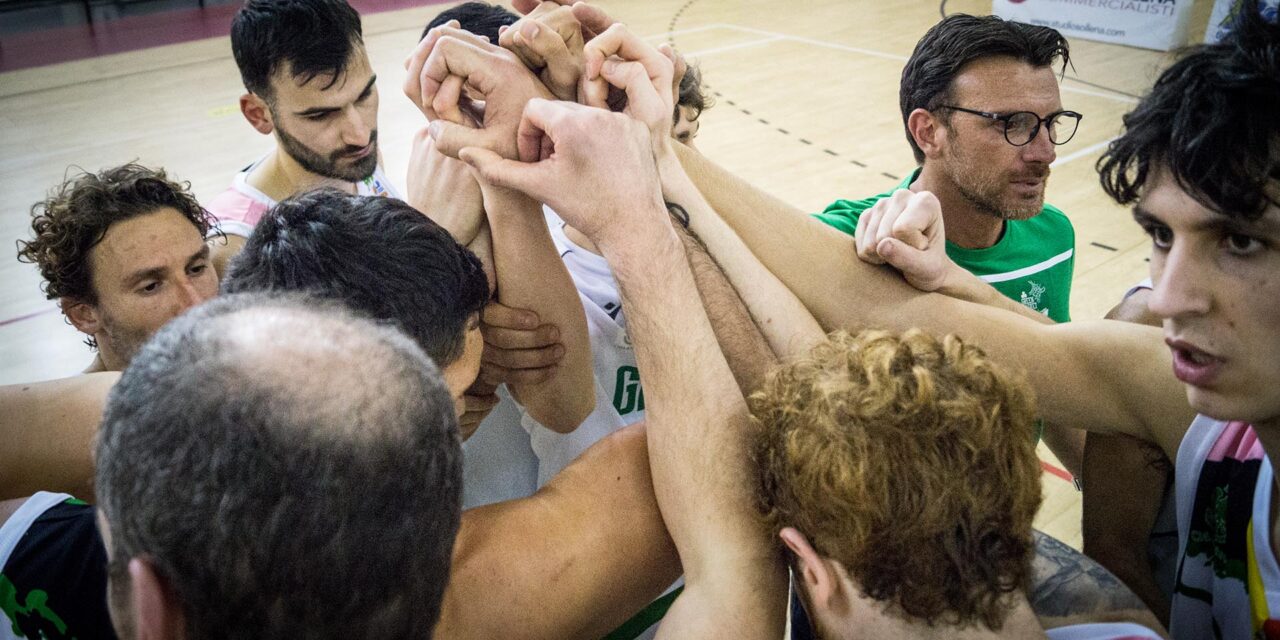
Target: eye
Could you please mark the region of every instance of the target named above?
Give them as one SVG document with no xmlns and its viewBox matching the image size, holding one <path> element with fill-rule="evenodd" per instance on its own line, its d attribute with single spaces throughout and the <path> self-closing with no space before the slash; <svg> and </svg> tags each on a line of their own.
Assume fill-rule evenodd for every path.
<svg viewBox="0 0 1280 640">
<path fill-rule="evenodd" d="M 1222 242 L 1229 253 L 1239 256 L 1247 256 L 1255 254 L 1265 248 L 1265 244 L 1256 238 L 1247 235 L 1233 233 L 1225 236 Z"/>
<path fill-rule="evenodd" d="M 1166 226 L 1155 224 L 1144 225 L 1144 230 L 1151 238 L 1154 247 L 1159 250 L 1166 250 L 1170 248 L 1173 240 L 1173 232 Z"/>
<path fill-rule="evenodd" d="M 138 291 L 145 295 L 154 293 L 158 291 L 161 285 L 161 281 L 152 281 L 139 287 Z"/>
<path fill-rule="evenodd" d="M 194 265 L 188 268 L 188 272 L 193 275 L 198 275 L 204 273 L 208 267 L 208 265 L 203 263 Z"/>
</svg>

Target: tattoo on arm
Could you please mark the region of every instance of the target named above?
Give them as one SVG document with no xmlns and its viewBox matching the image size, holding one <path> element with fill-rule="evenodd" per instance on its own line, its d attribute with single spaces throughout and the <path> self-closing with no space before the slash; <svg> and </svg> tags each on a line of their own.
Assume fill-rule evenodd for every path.
<svg viewBox="0 0 1280 640">
<path fill-rule="evenodd" d="M 1039 531 L 1034 531 L 1036 555 L 1033 561 L 1033 583 L 1028 598 L 1035 613 L 1041 617 L 1069 617 L 1096 614 L 1103 617 L 1110 613 L 1135 610 L 1146 611 L 1147 607 L 1140 598 L 1104 567 L 1062 542 Z"/>
</svg>

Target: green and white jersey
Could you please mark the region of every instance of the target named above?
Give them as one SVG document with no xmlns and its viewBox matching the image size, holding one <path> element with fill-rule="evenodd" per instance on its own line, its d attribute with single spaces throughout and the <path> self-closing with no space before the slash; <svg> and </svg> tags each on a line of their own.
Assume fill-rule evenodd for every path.
<svg viewBox="0 0 1280 640">
<path fill-rule="evenodd" d="M 946 253 L 960 266 L 991 285 L 1007 297 L 1044 314 L 1058 322 L 1070 321 L 1069 302 L 1074 264 L 1074 229 L 1068 218 L 1056 207 L 1045 204 L 1040 214 L 1026 220 L 1011 220 L 1006 222 L 1004 234 L 994 246 L 983 249 L 968 249 L 946 242 Z M 892 190 L 862 200 L 836 200 L 814 218 L 850 235 L 854 235 L 860 214 L 897 190 L 909 188 L 920 173 L 919 168 Z"/>
</svg>

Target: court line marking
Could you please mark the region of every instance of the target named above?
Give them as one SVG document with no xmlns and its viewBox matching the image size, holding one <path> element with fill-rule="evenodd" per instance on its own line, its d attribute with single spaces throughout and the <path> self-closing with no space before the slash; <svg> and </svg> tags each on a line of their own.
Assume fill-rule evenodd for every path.
<svg viewBox="0 0 1280 640">
<path fill-rule="evenodd" d="M 9 318 L 4 320 L 0 320 L 0 327 L 5 326 L 50 313 L 58 310 L 60 307 L 53 306 L 41 310 Z"/>
<path fill-rule="evenodd" d="M 700 57 L 762 45 L 784 40 L 784 38 L 777 36 L 769 37 L 736 44 L 689 52 L 683 54 L 689 57 Z"/>
<path fill-rule="evenodd" d="M 1053 169 L 1059 167 L 1074 161 L 1080 158 L 1088 156 L 1095 153 L 1100 150 L 1105 148 L 1117 138 L 1113 137 L 1072 153 L 1058 159 L 1050 165 Z"/>
<path fill-rule="evenodd" d="M 910 58 L 906 56 L 819 40 L 811 38 L 780 33 L 728 23 L 713 23 L 726 28 L 761 35 L 768 35 L 777 36 L 781 39 L 802 43 L 901 62 L 905 62 Z M 1139 100 L 1126 96 L 1122 96 L 1112 93 L 1064 85 L 1060 84 L 1060 90 L 1067 92 L 1092 96 L 1135 105 Z M 1063 80 L 1074 80 L 1070 76 Z"/>
<path fill-rule="evenodd" d="M 726 28 L 726 26 L 720 23 L 714 23 L 706 25 L 678 30 L 670 30 L 663 32 L 645 36 L 642 38 L 646 40 L 695 33 L 717 29 Z"/>
</svg>

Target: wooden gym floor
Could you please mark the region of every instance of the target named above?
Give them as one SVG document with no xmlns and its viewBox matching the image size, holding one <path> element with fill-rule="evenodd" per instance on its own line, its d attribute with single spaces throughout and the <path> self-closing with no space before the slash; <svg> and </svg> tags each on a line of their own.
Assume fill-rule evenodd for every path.
<svg viewBox="0 0 1280 640">
<path fill-rule="evenodd" d="M 760 0 L 600 0 L 600 5 L 653 42 L 669 41 L 700 65 L 716 105 L 704 114 L 697 144 L 702 152 L 761 187 L 808 211 L 819 210 L 833 199 L 879 193 L 915 167 L 902 131 L 896 96 L 901 67 L 918 39 L 940 17 L 937 1 L 810 0 L 783 3 Z M 227 186 L 234 173 L 269 150 L 272 140 L 253 131 L 238 113 L 237 100 L 243 89 L 225 36 L 0 74 L 0 259 L 0 385 L 73 375 L 87 365 L 92 355 L 39 289 L 38 271 L 15 260 L 15 240 L 29 236 L 29 209 L 74 166 L 93 171 L 131 160 L 162 167 L 192 184 L 198 198 L 206 202 Z M 1167 54 L 1073 39 L 1073 66 L 1062 83 L 1063 106 L 1086 114 L 1076 137 L 1060 149 L 1046 198 L 1069 214 L 1078 232 L 1072 315 L 1076 318 L 1100 318 L 1132 284 L 1146 277 L 1147 242 L 1127 213 L 1102 193 L 1093 166 L 1108 141 L 1118 134 L 1121 119 L 1171 58 Z M 402 185 L 412 134 L 425 123 L 401 92 L 402 62 L 430 18 L 448 5 L 436 5 L 365 15 L 365 39 L 381 95 L 380 138 L 388 174 Z M 1058 464 L 1044 448 L 1046 499 L 1036 525 L 1078 548 L 1081 498 L 1058 472 Z M 959 0 L 947 3 L 947 12 L 990 13 L 990 2 Z M 1190 33 L 1198 40 L 1207 20 L 1208 3 L 1199 3 Z"/>
</svg>

